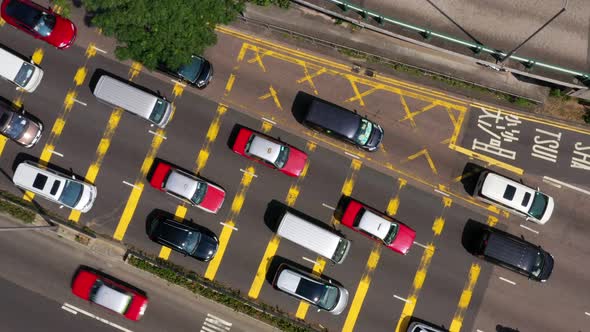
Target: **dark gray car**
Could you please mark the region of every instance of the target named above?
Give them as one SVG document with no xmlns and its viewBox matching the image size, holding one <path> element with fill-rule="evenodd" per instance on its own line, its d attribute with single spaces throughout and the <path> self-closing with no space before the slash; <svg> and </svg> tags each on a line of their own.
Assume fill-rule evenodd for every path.
<svg viewBox="0 0 590 332">
<path fill-rule="evenodd" d="M 38 142 L 41 136 L 43 128 L 42 124 L 29 116 L 25 112 L 17 109 L 13 104 L 2 99 L 0 99 L 0 133 L 10 139 L 26 148 L 31 148 Z"/>
</svg>

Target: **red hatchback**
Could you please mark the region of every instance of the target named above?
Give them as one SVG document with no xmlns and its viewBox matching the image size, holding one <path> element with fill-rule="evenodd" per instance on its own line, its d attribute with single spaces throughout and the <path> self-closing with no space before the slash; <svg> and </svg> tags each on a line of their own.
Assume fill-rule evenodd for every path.
<svg viewBox="0 0 590 332">
<path fill-rule="evenodd" d="M 160 161 L 156 166 L 152 176 L 150 180 L 150 184 L 157 189 L 165 192 L 193 206 L 196 206 L 210 213 L 216 213 L 220 210 L 225 198 L 225 191 L 221 188 L 203 179 L 183 171 L 167 163 Z"/>
<path fill-rule="evenodd" d="M 302 151 L 288 144 L 263 134 L 241 126 L 232 148 L 234 152 L 272 168 L 278 169 L 285 174 L 294 177 L 300 176 L 304 169 L 307 161 L 307 155 Z"/>
<path fill-rule="evenodd" d="M 147 297 L 130 288 L 126 287 L 111 279 L 103 275 L 99 275 L 89 269 L 81 268 L 75 276 L 72 285 L 72 293 L 77 296 L 85 300 L 95 303 L 115 312 L 123 315 L 128 319 L 136 321 L 140 319 L 145 312 L 148 302 Z"/>
<path fill-rule="evenodd" d="M 23 31 L 60 49 L 64 49 L 70 47 L 74 42 L 77 30 L 75 25 L 70 20 L 59 15 L 49 8 L 43 7 L 29 0 L 3 0 L 0 13 L 2 18 L 8 23 Z"/>
<path fill-rule="evenodd" d="M 374 240 L 381 242 L 386 246 L 394 251 L 403 254 L 407 254 L 415 239 L 415 231 L 404 224 L 351 198 L 344 210 L 341 220 L 342 224 Z"/>
</svg>

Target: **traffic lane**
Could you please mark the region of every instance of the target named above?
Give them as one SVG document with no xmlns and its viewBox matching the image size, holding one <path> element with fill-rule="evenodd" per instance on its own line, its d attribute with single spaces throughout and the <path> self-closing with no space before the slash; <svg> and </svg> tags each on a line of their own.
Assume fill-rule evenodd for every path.
<svg viewBox="0 0 590 332">
<path fill-rule="evenodd" d="M 41 331 L 45 330 L 49 327 L 56 330 L 105 331 L 105 325 L 97 320 L 89 318 L 84 315 L 74 315 L 61 309 L 62 303 L 46 297 L 40 294 L 6 280 L 0 277 L 0 290 L 2 294 L 4 304 L 1 308 L 3 317 L 2 330 L 6 332 L 29 331 Z"/>
<path fill-rule="evenodd" d="M 586 129 L 577 127 L 551 120 L 544 119 L 537 115 L 533 117 L 525 114 L 509 113 L 505 111 L 484 109 L 480 107 L 471 107 L 468 121 L 463 129 L 463 137 L 461 145 L 465 148 L 519 168 L 525 169 L 526 173 L 540 177 L 547 176 L 579 186 L 587 188 L 590 184 L 587 174 L 590 168 L 590 132 Z"/>
</svg>

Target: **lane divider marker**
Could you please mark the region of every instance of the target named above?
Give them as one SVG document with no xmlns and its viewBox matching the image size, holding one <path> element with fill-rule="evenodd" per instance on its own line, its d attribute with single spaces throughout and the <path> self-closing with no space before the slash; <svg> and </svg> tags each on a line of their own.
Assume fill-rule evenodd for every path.
<svg viewBox="0 0 590 332">
<path fill-rule="evenodd" d="M 158 136 L 164 139 L 165 141 L 167 138 L 167 137 L 163 135 L 160 134 L 160 133 L 152 131 L 153 130 L 148 130 L 149 133 L 153 135 Z"/>
<path fill-rule="evenodd" d="M 583 193 L 587 195 L 590 195 L 590 191 L 585 190 L 572 185 L 558 180 L 544 175 L 543 180 L 547 180 L 566 187 L 577 191 Z"/>
<path fill-rule="evenodd" d="M 331 206 L 324 203 L 322 203 L 322 207 L 323 206 L 331 210 L 336 210 L 335 208 Z"/>
<path fill-rule="evenodd" d="M 139 187 L 133 184 L 126 181 L 122 181 L 123 183 L 136 189 L 140 189 Z"/>
<path fill-rule="evenodd" d="M 520 228 L 521 227 L 532 232 L 536 234 L 539 234 L 539 231 L 537 231 L 526 226 L 522 224 L 520 224 Z"/>
<path fill-rule="evenodd" d="M 107 54 L 108 52 L 97 47 L 93 45 L 92 48 L 95 50 L 100 52 L 104 54 Z"/>
<path fill-rule="evenodd" d="M 87 103 L 81 101 L 75 98 L 73 98 L 73 101 L 84 106 L 87 106 Z"/>
<path fill-rule="evenodd" d="M 450 196 L 449 194 L 442 191 L 438 189 L 434 189 L 434 191 L 445 196 L 450 197 Z"/>
<path fill-rule="evenodd" d="M 240 171 L 253 177 L 258 177 L 258 175 L 253 173 L 251 173 L 243 169 L 240 169 Z"/>
<path fill-rule="evenodd" d="M 234 230 L 234 231 L 238 231 L 238 228 L 235 227 L 227 223 L 221 222 L 219 223 L 225 227 L 228 227 Z"/>
<path fill-rule="evenodd" d="M 517 283 L 510 280 L 503 277 L 499 277 L 499 279 L 513 285 L 517 285 L 515 284 Z"/>
<path fill-rule="evenodd" d="M 262 117 L 262 121 L 263 120 L 267 122 L 272 123 L 274 125 L 278 124 L 276 122 L 271 120 L 264 117 Z"/>
<path fill-rule="evenodd" d="M 347 155 L 356 159 L 360 160 L 362 158 L 354 154 L 350 153 L 346 151 L 345 150 L 345 155 Z"/>
<path fill-rule="evenodd" d="M 302 259 L 307 261 L 315 265 L 316 265 L 320 264 L 315 260 L 313 260 L 304 256 L 303 255 Z"/>
<path fill-rule="evenodd" d="M 427 250 L 429 249 L 429 247 L 420 243 L 416 241 L 414 241 L 413 244 L 417 245 Z"/>
<path fill-rule="evenodd" d="M 409 300 L 394 294 L 393 297 L 404 302 L 409 303 L 411 302 Z"/>
<path fill-rule="evenodd" d="M 50 149 L 46 150 L 52 154 L 59 155 L 57 156 L 64 157 L 64 155 L 63 154 Z"/>
</svg>

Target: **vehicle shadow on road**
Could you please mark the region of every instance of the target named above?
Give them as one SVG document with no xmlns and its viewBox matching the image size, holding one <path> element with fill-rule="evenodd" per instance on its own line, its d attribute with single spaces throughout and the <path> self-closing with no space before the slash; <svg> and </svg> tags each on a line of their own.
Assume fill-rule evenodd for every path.
<svg viewBox="0 0 590 332">
<path fill-rule="evenodd" d="M 466 223 L 463 230 L 461 241 L 462 245 L 466 251 L 473 255 L 477 255 L 480 250 L 480 242 L 482 233 L 488 226 L 473 219 L 469 219 Z"/>
<path fill-rule="evenodd" d="M 461 180 L 460 180 L 463 185 L 465 191 L 472 197 L 475 193 L 475 188 L 481 172 L 485 170 L 485 168 L 476 164 L 472 163 L 467 163 L 465 166 L 461 175 Z"/>
</svg>

